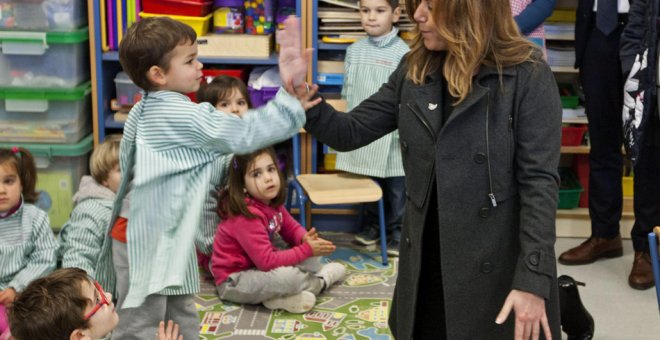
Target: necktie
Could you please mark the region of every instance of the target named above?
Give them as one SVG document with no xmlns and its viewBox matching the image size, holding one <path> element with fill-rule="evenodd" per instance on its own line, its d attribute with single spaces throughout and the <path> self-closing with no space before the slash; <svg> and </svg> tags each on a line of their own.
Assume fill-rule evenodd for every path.
<svg viewBox="0 0 660 340">
<path fill-rule="evenodd" d="M 607 36 L 615 30 L 618 24 L 617 11 L 617 0 L 598 0 L 597 6 L 596 25 L 599 30 Z"/>
</svg>

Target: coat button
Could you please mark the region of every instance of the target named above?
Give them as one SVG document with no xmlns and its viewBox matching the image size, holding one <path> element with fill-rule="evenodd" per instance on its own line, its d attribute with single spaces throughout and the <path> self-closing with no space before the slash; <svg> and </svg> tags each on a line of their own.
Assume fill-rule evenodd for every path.
<svg viewBox="0 0 660 340">
<path fill-rule="evenodd" d="M 483 153 L 478 153 L 474 155 L 473 160 L 478 164 L 483 164 L 486 160 L 486 155 Z"/>
<path fill-rule="evenodd" d="M 483 273 L 488 273 L 492 272 L 493 268 L 493 266 L 491 262 L 484 262 L 481 264 L 480 271 Z"/>
<path fill-rule="evenodd" d="M 528 256 L 528 260 L 530 264 L 534 266 L 538 266 L 540 261 L 540 255 L 538 252 L 534 252 Z"/>
<path fill-rule="evenodd" d="M 411 247 L 411 242 L 409 238 L 407 237 L 406 236 L 405 241 L 406 243 L 409 248 Z"/>
<path fill-rule="evenodd" d="M 406 152 L 408 148 L 408 146 L 406 142 L 405 141 L 401 141 L 401 148 L 403 152 Z"/>
<path fill-rule="evenodd" d="M 484 207 L 479 210 L 479 216 L 482 218 L 487 218 L 489 215 L 489 208 L 485 207 Z"/>
</svg>

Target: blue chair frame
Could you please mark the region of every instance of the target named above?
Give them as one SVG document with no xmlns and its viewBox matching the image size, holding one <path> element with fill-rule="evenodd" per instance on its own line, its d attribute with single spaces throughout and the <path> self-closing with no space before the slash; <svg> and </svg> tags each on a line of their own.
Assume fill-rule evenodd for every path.
<svg viewBox="0 0 660 340">
<path fill-rule="evenodd" d="M 659 311 L 660 313 L 660 258 L 659 254 L 658 244 L 657 240 L 660 235 L 660 227 L 656 226 L 653 231 L 648 234 L 649 249 L 651 257 L 653 273 L 655 281 L 656 296 L 657 298 Z"/>
<path fill-rule="evenodd" d="M 308 198 L 304 190 L 296 178 L 301 174 L 301 146 L 300 134 L 295 134 L 292 139 L 294 177 L 295 178 L 288 183 L 288 190 L 287 194 L 286 207 L 290 212 L 293 200 L 293 193 L 296 192 L 296 205 L 299 210 L 299 223 L 305 228 L 307 228 L 306 213 L 306 205 Z M 388 262 L 387 246 L 385 220 L 384 203 L 382 195 L 378 202 L 379 222 L 382 264 L 387 266 Z M 364 203 L 361 203 L 359 209 L 359 214 L 358 219 L 361 227 L 364 213 Z M 374 181 L 377 186 L 379 184 Z"/>
</svg>

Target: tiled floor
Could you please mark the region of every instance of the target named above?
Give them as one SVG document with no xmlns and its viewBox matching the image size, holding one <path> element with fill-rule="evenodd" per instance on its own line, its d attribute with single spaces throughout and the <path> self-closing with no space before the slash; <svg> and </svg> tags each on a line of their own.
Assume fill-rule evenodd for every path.
<svg viewBox="0 0 660 340">
<path fill-rule="evenodd" d="M 627 279 L 631 268 L 633 256 L 632 244 L 630 240 L 624 240 L 624 256 L 620 258 L 601 260 L 589 265 L 575 266 L 566 266 L 558 264 L 558 276 L 563 274 L 572 276 L 575 280 L 585 282 L 587 286 L 578 288 L 583 302 L 595 320 L 595 339 L 600 340 L 656 340 L 660 339 L 660 314 L 654 288 L 643 291 L 634 290 L 628 286 Z M 571 238 L 558 238 L 555 248 L 558 256 L 562 252 L 581 243 L 585 239 Z"/>
</svg>

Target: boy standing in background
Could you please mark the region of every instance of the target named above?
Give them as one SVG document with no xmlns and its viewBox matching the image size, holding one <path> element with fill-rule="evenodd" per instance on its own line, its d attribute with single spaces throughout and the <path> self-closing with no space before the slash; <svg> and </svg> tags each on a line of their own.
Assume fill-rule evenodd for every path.
<svg viewBox="0 0 660 340">
<path fill-rule="evenodd" d="M 117 290 L 120 322 L 112 335 L 112 339 L 150 339 L 156 334 L 160 320 L 171 319 L 178 324 L 184 339 L 197 339 L 199 335 L 199 319 L 192 295 L 199 291 L 199 277 L 194 244 L 197 234 L 213 234 L 214 230 L 207 230 L 210 224 L 202 222 L 207 189 L 213 180 L 223 177 L 216 165 L 218 159 L 232 153 L 247 153 L 290 137 L 299 131 L 305 121 L 305 110 L 320 102 L 320 98 L 310 102 L 316 87 L 297 98 L 282 90 L 266 106 L 250 111 L 243 118 L 218 111 L 209 103 L 195 104 L 185 94 L 199 89 L 202 65 L 197 59 L 196 33 L 189 26 L 166 17 L 141 19 L 129 28 L 119 48 L 120 63 L 133 82 L 145 91 L 144 97 L 132 109 L 125 125 L 120 150 L 120 164 L 122 179 L 115 202 L 112 221 L 113 261 L 117 276 Z M 301 55 L 300 42 L 288 41 L 281 46 L 279 64 L 283 83 L 298 90 L 303 82 L 307 68 L 306 56 Z M 285 23 L 285 30 L 299 30 L 299 21 L 290 17 Z"/>
<path fill-rule="evenodd" d="M 356 42 L 348 47 L 344 63 L 345 67 L 342 98 L 347 100 L 347 111 L 351 110 L 373 94 L 387 81 L 391 73 L 395 70 L 403 56 L 409 51 L 409 47 L 398 35 L 398 29 L 393 25 L 399 20 L 401 12 L 398 0 L 359 0 L 360 8 L 361 24 L 369 37 Z M 350 152 L 339 152 L 337 156 L 336 169 L 349 172 L 369 176 L 382 187 L 386 216 L 386 227 L 388 234 L 387 253 L 392 256 L 398 256 L 401 231 L 405 202 L 405 189 L 404 174 L 397 130 L 366 146 Z M 378 224 L 378 206 L 376 202 L 367 205 L 367 216 L 364 220 L 362 231 L 355 237 L 356 241 L 364 245 L 375 245 L 380 236 Z"/>
</svg>

